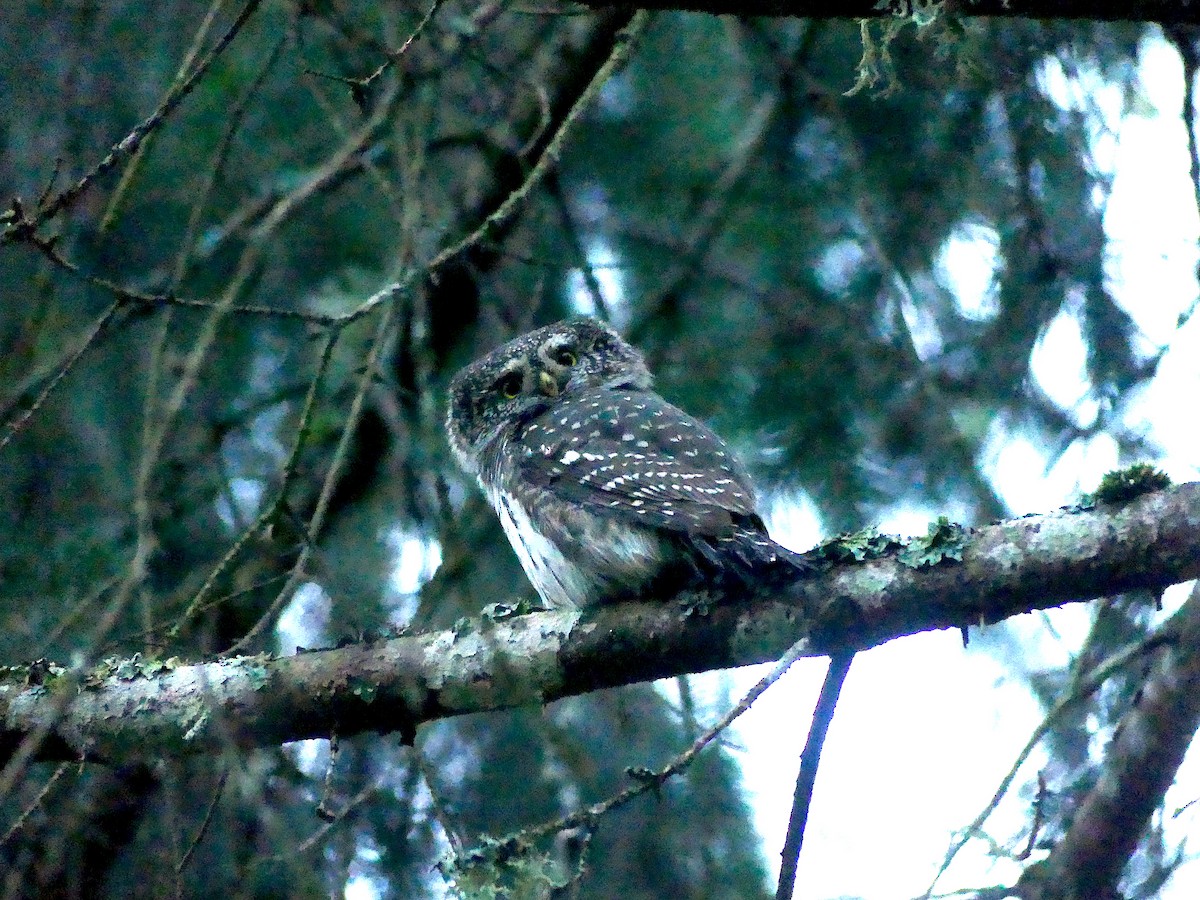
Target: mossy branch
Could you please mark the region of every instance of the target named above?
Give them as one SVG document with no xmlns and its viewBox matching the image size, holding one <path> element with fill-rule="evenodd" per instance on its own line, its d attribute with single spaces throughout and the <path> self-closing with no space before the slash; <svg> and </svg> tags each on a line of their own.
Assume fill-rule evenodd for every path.
<svg viewBox="0 0 1200 900">
<path fill-rule="evenodd" d="M 1136 589 L 1156 590 L 1200 576 L 1200 482 L 1139 495 L 1128 502 L 1062 510 L 955 532 L 954 553 L 917 568 L 902 561 L 900 548 L 876 558 L 827 564 L 826 570 L 783 585 L 764 585 L 737 599 L 703 591 L 579 612 L 550 612 L 471 620 L 452 630 L 399 635 L 387 640 L 279 658 L 264 655 L 193 664 L 145 662 L 78 674 L 46 665 L 0 668 L 0 762 L 31 732 L 47 729 L 35 758 L 64 760 L 86 758 L 119 762 L 152 756 L 217 752 L 228 745 L 265 746 L 305 738 L 367 731 L 398 731 L 409 740 L 422 723 L 454 715 L 550 702 L 594 690 L 658 678 L 773 660 L 801 639 L 809 656 L 865 648 L 911 633 L 995 622 L 1016 614 Z M 57 702 L 65 690 L 73 694 L 68 704 Z"/>
</svg>

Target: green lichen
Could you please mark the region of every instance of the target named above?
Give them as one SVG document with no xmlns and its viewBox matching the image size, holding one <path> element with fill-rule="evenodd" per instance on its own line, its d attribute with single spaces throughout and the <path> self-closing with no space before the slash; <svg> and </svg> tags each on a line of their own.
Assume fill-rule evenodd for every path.
<svg viewBox="0 0 1200 900">
<path fill-rule="evenodd" d="M 550 856 L 521 839 L 498 840 L 485 835 L 476 847 L 443 858 L 437 866 L 461 900 L 539 900 L 566 886 L 569 881 L 562 869 Z"/>
<path fill-rule="evenodd" d="M 378 691 L 378 685 L 371 682 L 358 676 L 352 676 L 349 680 L 349 688 L 352 694 L 358 697 L 368 704 L 374 700 Z"/>
<path fill-rule="evenodd" d="M 902 546 L 898 539 L 893 535 L 881 533 L 876 527 L 872 526 L 857 531 L 844 533 L 828 540 L 819 545 L 813 552 L 818 556 L 834 563 L 841 563 L 853 561 L 859 562 L 882 557 Z"/>
<path fill-rule="evenodd" d="M 153 678 L 175 669 L 184 664 L 177 656 L 164 659 L 153 657 L 145 657 L 139 652 L 128 658 L 107 657 L 97 664 L 84 678 L 84 687 L 97 687 L 110 678 L 126 681 Z"/>
<path fill-rule="evenodd" d="M 1083 503 L 1089 506 L 1101 503 L 1119 504 L 1127 502 L 1141 495 L 1166 488 L 1172 484 L 1170 478 L 1149 463 L 1136 463 L 1124 469 L 1111 471 L 1103 476 L 1095 492 L 1084 497 Z"/>
<path fill-rule="evenodd" d="M 967 534 L 964 528 L 943 516 L 931 524 L 926 535 L 903 542 L 896 536 L 884 533 L 873 527 L 842 534 L 819 545 L 812 553 L 818 557 L 833 563 L 863 562 L 893 555 L 904 565 L 915 568 L 935 565 L 946 560 L 960 561 Z"/>
<path fill-rule="evenodd" d="M 250 658 L 242 658 L 237 661 L 242 665 L 242 670 L 252 690 L 258 691 L 271 686 L 271 673 L 266 664 L 270 660 L 270 656 L 261 655 Z"/>
<path fill-rule="evenodd" d="M 919 37 L 934 44 L 937 56 L 959 58 L 959 69 L 965 68 L 965 36 L 961 20 L 946 13 L 946 0 L 877 0 L 874 9 L 891 14 L 871 19 L 865 18 L 859 19 L 862 55 L 858 65 L 856 81 L 844 96 L 852 96 L 868 88 L 873 89 L 882 81 L 884 86 L 877 92 L 881 96 L 892 94 L 901 87 L 891 49 L 893 43 L 908 26 L 915 27 Z"/>
<path fill-rule="evenodd" d="M 933 566 L 948 560 L 961 561 L 966 538 L 966 533 L 962 526 L 951 522 L 944 516 L 940 516 L 936 522 L 931 523 L 926 536 L 911 539 L 907 546 L 898 555 L 898 559 L 901 563 L 914 569 Z"/>
<path fill-rule="evenodd" d="M 7 666 L 0 666 L 0 682 L 18 683 L 29 686 L 39 686 L 44 685 L 54 688 L 55 682 L 68 672 L 66 668 L 49 660 L 42 658 L 27 664 Z"/>
<path fill-rule="evenodd" d="M 190 711 L 183 721 L 188 724 L 182 735 L 184 742 L 192 742 L 203 735 L 210 718 L 209 709 L 200 707 Z"/>
<path fill-rule="evenodd" d="M 580 614 L 577 609 L 543 613 L 536 617 L 519 617 L 503 622 L 492 622 L 484 628 L 482 619 L 477 632 L 437 636 L 425 649 L 430 675 L 424 688 L 438 692 L 438 700 L 448 708 L 477 708 L 481 706 L 508 706 L 541 702 L 543 688 L 554 692 L 561 680 L 558 656 L 559 649 L 578 621 Z"/>
</svg>

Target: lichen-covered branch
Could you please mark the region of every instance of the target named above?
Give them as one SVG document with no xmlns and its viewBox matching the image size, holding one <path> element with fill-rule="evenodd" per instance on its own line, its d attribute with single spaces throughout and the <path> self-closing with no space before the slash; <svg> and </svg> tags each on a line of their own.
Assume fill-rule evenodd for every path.
<svg viewBox="0 0 1200 900">
<path fill-rule="evenodd" d="M 737 597 L 700 592 L 579 612 L 553 612 L 475 620 L 453 630 L 402 635 L 391 639 L 283 658 L 257 656 L 188 665 L 134 660 L 92 673 L 67 673 L 45 665 L 0 669 L 0 763 L 31 733 L 49 728 L 36 758 L 124 761 L 147 756 L 211 752 L 230 745 L 265 746 L 298 739 L 371 730 L 398 731 L 409 738 L 423 722 L 454 715 L 543 703 L 589 691 L 662 677 L 777 659 L 797 639 L 808 639 L 810 654 L 862 648 L 915 632 L 998 621 L 1012 615 L 1138 588 L 1155 589 L 1200 576 L 1200 482 L 1148 493 L 1127 503 L 1024 517 L 961 533 L 932 566 L 946 529 L 934 529 L 923 553 L 901 552 L 859 563 L 843 563 L 788 584 L 764 585 Z"/>
</svg>

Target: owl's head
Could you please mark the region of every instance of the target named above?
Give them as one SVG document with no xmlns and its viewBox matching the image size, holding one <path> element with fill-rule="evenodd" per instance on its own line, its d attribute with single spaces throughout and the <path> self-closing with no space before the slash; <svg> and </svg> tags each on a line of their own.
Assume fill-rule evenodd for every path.
<svg viewBox="0 0 1200 900">
<path fill-rule="evenodd" d="M 590 387 L 648 389 L 652 380 L 642 355 L 608 326 L 594 319 L 570 319 L 529 332 L 503 345 L 459 371 L 451 382 L 446 426 L 452 451 L 467 472 L 478 472 L 482 455 L 499 447 L 502 438 L 551 407 L 559 397 Z"/>
</svg>

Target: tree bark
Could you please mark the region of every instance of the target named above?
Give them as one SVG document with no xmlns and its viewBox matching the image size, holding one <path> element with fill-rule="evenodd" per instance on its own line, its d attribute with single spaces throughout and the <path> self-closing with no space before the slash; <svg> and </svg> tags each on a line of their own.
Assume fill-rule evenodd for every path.
<svg viewBox="0 0 1200 900">
<path fill-rule="evenodd" d="M 1136 703 L 1123 718 L 1107 751 L 1100 778 L 1076 811 L 1066 834 L 1045 859 L 1025 870 L 1015 892 L 1024 900 L 1100 900 L 1117 896 L 1118 881 L 1177 771 L 1200 724 L 1200 589 L 1194 589 L 1189 599 L 1162 630 L 1175 638 L 1167 643 L 1141 687 Z"/>
<path fill-rule="evenodd" d="M 37 677 L 15 666 L 0 685 L 0 761 L 6 760 L 29 734 L 45 732 L 34 756 L 39 759 L 91 759 L 126 762 L 151 756 L 214 752 L 229 745 L 266 746 L 299 739 L 372 730 L 399 731 L 409 739 L 421 723 L 449 716 L 547 702 L 601 688 L 774 659 L 801 638 L 812 655 L 867 647 L 920 631 L 995 622 L 1015 614 L 1134 589 L 1159 589 L 1200 575 L 1200 482 L 1140 496 L 1126 504 L 1023 517 L 964 533 L 960 558 L 917 569 L 903 564 L 896 554 L 862 563 L 843 564 L 783 585 L 761 585 L 739 598 L 706 591 L 585 611 L 558 611 L 473 620 L 448 631 L 407 634 L 383 641 L 280 658 L 265 655 L 186 665 L 135 660 L 85 675 L 54 670 Z"/>
</svg>

